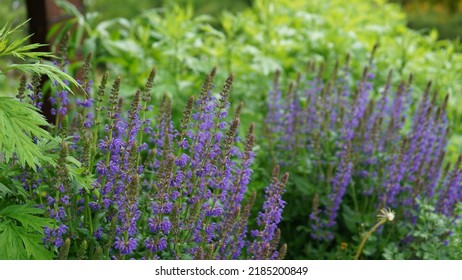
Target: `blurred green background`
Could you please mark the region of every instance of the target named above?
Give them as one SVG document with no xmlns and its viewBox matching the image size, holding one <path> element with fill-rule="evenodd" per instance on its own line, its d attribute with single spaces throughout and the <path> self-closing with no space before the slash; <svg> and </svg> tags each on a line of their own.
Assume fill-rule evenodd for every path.
<svg viewBox="0 0 462 280">
<path fill-rule="evenodd" d="M 461 40 L 462 36 L 462 0 L 390 0 L 390 2 L 399 3 L 402 7 L 407 16 L 408 26 L 413 29 L 429 33 L 432 27 L 437 29 L 440 39 L 446 39 Z M 154 8 L 159 8 L 165 5 L 174 2 L 184 5 L 192 3 L 196 14 L 204 14 L 217 15 L 224 11 L 237 12 L 242 10 L 252 5 L 253 0 L 222 0 L 218 1 L 198 0 L 178 0 L 174 1 L 162 0 L 84 0 L 88 12 L 97 11 L 100 15 L 99 20 L 103 21 L 111 18 L 120 17 L 130 18 L 147 9 Z M 24 0 L 0 0 L 0 23 L 23 20 L 26 16 Z M 374 2 L 369 0 L 363 0 L 366 2 Z"/>
<path fill-rule="evenodd" d="M 408 27 L 418 30 L 428 30 L 432 27 L 437 29 L 441 39 L 456 39 L 460 41 L 462 37 L 462 0 L 396 0 L 394 2 L 400 3 L 407 15 L 408 21 Z"/>
</svg>

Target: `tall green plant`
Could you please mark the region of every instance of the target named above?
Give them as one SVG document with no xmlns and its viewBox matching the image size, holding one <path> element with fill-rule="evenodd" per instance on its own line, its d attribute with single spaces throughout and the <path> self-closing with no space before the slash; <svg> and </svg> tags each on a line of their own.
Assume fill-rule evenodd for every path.
<svg viewBox="0 0 462 280">
<path fill-rule="evenodd" d="M 30 201 L 31 193 L 26 192 L 22 186 L 32 183 L 17 179 L 22 175 L 20 171 L 33 174 L 41 167 L 46 164 L 50 166 L 55 165 L 55 157 L 49 152 L 55 148 L 56 141 L 46 129 L 49 125 L 36 107 L 24 101 L 27 79 L 25 74 L 21 80 L 17 97 L 0 96 L 0 254 L 0 259 L 49 259 L 54 256 L 42 246 L 43 228 L 50 225 L 50 219 L 43 217 L 45 211 L 36 207 Z M 14 26 L 7 24 L 0 31 L 0 59 L 16 58 L 28 62 L 20 64 L 7 63 L 7 66 L 0 70 L 0 81 L 5 79 L 5 73 L 9 71 L 16 71 L 35 75 L 35 82 L 39 83 L 42 75 L 48 76 L 51 81 L 70 91 L 72 85 L 78 89 L 82 88 L 76 80 L 53 65 L 38 61 L 43 58 L 55 58 L 51 53 L 34 51 L 42 44 L 26 44 L 30 36 L 14 36 L 27 22 Z"/>
</svg>

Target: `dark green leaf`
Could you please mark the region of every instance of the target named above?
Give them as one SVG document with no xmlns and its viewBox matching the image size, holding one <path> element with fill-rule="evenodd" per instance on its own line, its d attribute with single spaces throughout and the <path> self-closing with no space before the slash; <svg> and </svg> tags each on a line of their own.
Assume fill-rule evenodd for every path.
<svg viewBox="0 0 462 280">
<path fill-rule="evenodd" d="M 31 205 L 26 204 L 24 205 L 11 205 L 4 208 L 0 211 L 0 215 L 2 215 L 15 220 L 21 223 L 23 227 L 27 228 L 29 227 L 37 231 L 41 232 L 44 226 L 49 225 L 51 221 L 51 219 L 36 216 L 44 213 L 43 209 L 36 208 Z"/>
</svg>

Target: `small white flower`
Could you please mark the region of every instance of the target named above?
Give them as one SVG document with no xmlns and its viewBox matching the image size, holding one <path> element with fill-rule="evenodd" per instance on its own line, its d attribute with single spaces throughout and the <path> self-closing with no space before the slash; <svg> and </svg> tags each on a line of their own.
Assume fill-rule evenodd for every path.
<svg viewBox="0 0 462 280">
<path fill-rule="evenodd" d="M 380 214 L 377 215 L 379 221 L 385 222 L 389 221 L 390 222 L 394 220 L 395 216 L 395 212 L 389 208 L 387 209 L 384 208 L 380 210 Z"/>
</svg>

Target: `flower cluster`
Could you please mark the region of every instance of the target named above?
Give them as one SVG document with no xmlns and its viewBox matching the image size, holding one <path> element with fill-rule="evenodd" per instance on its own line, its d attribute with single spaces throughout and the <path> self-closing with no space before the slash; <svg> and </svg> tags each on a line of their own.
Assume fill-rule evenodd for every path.
<svg viewBox="0 0 462 280">
<path fill-rule="evenodd" d="M 54 113 L 58 112 L 55 129 L 60 155 L 57 168 L 44 171 L 41 190 L 46 193 L 47 201 L 41 205 L 55 221 L 53 225 L 46 228 L 44 241 L 50 250 L 59 251 L 60 258 L 71 257 L 118 259 L 132 258 L 155 259 L 233 259 L 244 258 L 267 259 L 284 258 L 286 246 L 279 247 L 279 225 L 284 204 L 282 197 L 287 175 L 274 174 L 272 183 L 267 190 L 266 201 L 256 221 L 259 229 L 251 232 L 248 228 L 255 195 L 247 196 L 254 158 L 254 124 L 250 126 L 246 138 L 242 140 L 238 137 L 240 105 L 232 117 L 228 116 L 230 104 L 228 100 L 234 78 L 232 74 L 227 78 L 219 94 L 213 93 L 215 68 L 207 75 L 198 99 L 190 98 L 183 112 L 180 125 L 176 126 L 172 119 L 171 100 L 165 95 L 157 111 L 151 107 L 151 91 L 156 73 L 155 69 L 151 72 L 144 88 L 139 90 L 129 99 L 121 91 L 121 77 L 115 77 L 108 95 L 105 90 L 110 79 L 107 73 L 103 75 L 97 90 L 93 92 L 90 76 L 91 56 L 88 56 L 83 68 L 81 84 L 83 88 L 82 96 L 73 97 L 56 85 L 50 98 Z M 21 100 L 37 105 L 40 95 L 35 94 L 28 99 L 20 93 Z M 79 251 L 74 253 L 71 248 L 79 248 L 74 242 L 80 243 Z M 56 175 L 52 183 L 50 175 Z"/>
<path fill-rule="evenodd" d="M 299 77 L 296 83 L 290 85 L 287 94 L 283 95 L 280 89 L 279 73 L 276 77 L 274 87 L 269 96 L 266 128 L 270 149 L 281 166 L 302 171 L 311 188 L 302 193 L 313 198 L 312 209 L 309 219 L 311 237 L 316 240 L 333 240 L 338 223 L 346 224 L 344 211 L 370 217 L 377 208 L 393 208 L 410 223 L 414 221 L 418 211 L 417 199 L 433 200 L 439 213 L 451 216 L 457 202 L 462 200 L 462 194 L 459 187 L 461 182 L 460 159 L 451 171 L 443 171 L 443 162 L 447 143 L 448 125 L 445 109 L 448 99 L 438 103 L 438 93 L 431 90 L 430 82 L 417 103 L 412 100 L 412 77 L 394 86 L 391 70 L 384 85 L 376 86 L 373 62 L 365 68 L 360 80 L 354 83 L 347 58 L 345 65 L 341 68 L 338 63 L 327 73 L 324 66 L 310 63 L 306 75 Z"/>
</svg>

